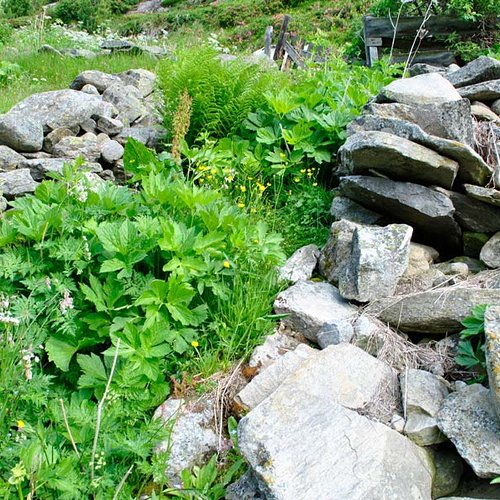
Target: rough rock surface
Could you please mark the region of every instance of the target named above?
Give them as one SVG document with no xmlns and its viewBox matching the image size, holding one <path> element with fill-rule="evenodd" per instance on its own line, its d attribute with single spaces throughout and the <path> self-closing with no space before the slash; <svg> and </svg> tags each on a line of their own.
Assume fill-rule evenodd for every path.
<svg viewBox="0 0 500 500">
<path fill-rule="evenodd" d="M 430 453 L 435 470 L 435 472 L 432 489 L 432 498 L 439 498 L 454 493 L 458 488 L 463 471 L 463 460 L 454 452 L 430 447 L 425 449 Z"/>
<path fill-rule="evenodd" d="M 336 320 L 322 326 L 317 335 L 317 341 L 319 346 L 323 349 L 331 345 L 336 345 L 342 343 L 349 343 L 354 335 L 354 329 L 351 320 Z"/>
<path fill-rule="evenodd" d="M 274 303 L 274 311 L 279 314 L 289 314 L 289 316 L 283 319 L 283 323 L 312 341 L 317 342 L 317 334 L 323 325 L 339 319 L 350 319 L 356 316 L 358 309 L 342 298 L 337 288 L 328 283 L 322 282 L 300 281 L 279 294 Z"/>
<path fill-rule="evenodd" d="M 409 105 L 397 103 L 380 104 L 372 103 L 365 106 L 361 117 L 370 116 L 381 119 L 394 119 L 417 126 L 425 133 L 433 137 L 457 141 L 470 146 L 474 146 L 474 128 L 470 108 L 470 103 L 466 98 L 460 100 L 437 104 L 431 104 Z M 358 118 L 353 124 L 359 124 Z M 401 130 L 405 128 L 400 126 Z"/>
<path fill-rule="evenodd" d="M 445 77 L 457 88 L 463 87 L 486 81 L 500 79 L 500 62 L 493 58 L 485 56 L 481 56 L 467 64 L 456 71 L 446 74 Z"/>
<path fill-rule="evenodd" d="M 317 265 L 320 253 L 319 249 L 316 245 L 312 244 L 298 249 L 286 262 L 283 267 L 279 271 L 279 276 L 281 280 L 295 282 L 302 280 L 310 280 Z"/>
<path fill-rule="evenodd" d="M 370 304 L 367 309 L 367 313 L 378 316 L 381 320 L 405 332 L 414 332 L 428 334 L 442 334 L 462 329 L 461 321 L 467 317 L 473 307 L 483 304 L 500 305 L 500 289 L 452 287 L 427 291 L 406 296 L 377 300 Z"/>
<path fill-rule="evenodd" d="M 492 188 L 488 188 L 479 186 L 469 185 L 466 184 L 465 187 L 466 192 L 469 196 L 488 204 L 500 207 L 500 191 Z"/>
<path fill-rule="evenodd" d="M 288 376 L 297 371 L 304 363 L 308 359 L 317 355 L 319 351 L 311 348 L 305 344 L 300 344 L 296 349 L 283 355 L 267 368 L 255 376 L 237 395 L 235 399 L 238 406 L 246 411 L 254 408 L 274 392 Z"/>
<path fill-rule="evenodd" d="M 385 498 L 426 499 L 431 495 L 432 472 L 426 454 L 409 440 L 382 424 L 372 421 L 348 408 L 365 409 L 366 402 L 378 397 L 375 380 L 369 380 L 372 367 L 384 364 L 355 347 L 345 344 L 324 349 L 315 359 L 309 360 L 291 376 L 267 399 L 239 422 L 239 446 L 257 478 L 261 489 L 267 498 L 293 499 L 302 498 Z M 304 466 L 298 466 L 297 457 Z"/>
<path fill-rule="evenodd" d="M 251 356 L 249 362 L 249 366 L 264 369 L 274 363 L 275 361 L 288 352 L 292 351 L 299 345 L 299 341 L 292 337 L 278 332 L 277 332 L 272 335 L 267 336 L 263 344 L 256 347 Z"/>
<path fill-rule="evenodd" d="M 341 178 L 340 189 L 341 194 L 350 198 L 366 207 L 388 215 L 413 227 L 432 240 L 432 244 L 440 250 L 442 247 L 459 249 L 461 245 L 461 231 L 453 216 L 454 208 L 450 199 L 443 194 L 417 184 L 397 182 L 385 179 L 362 176 L 350 176 Z"/>
<path fill-rule="evenodd" d="M 155 74 L 147 70 L 143 69 L 132 69 L 118 74 L 119 79 L 126 85 L 130 85 L 136 88 L 140 93 L 143 98 L 148 97 L 154 91 L 154 87 L 156 76 Z"/>
<path fill-rule="evenodd" d="M 471 106 L 471 112 L 474 117 L 478 120 L 487 121 L 500 122 L 500 117 L 487 106 L 484 104 L 477 101 L 474 101 Z"/>
<path fill-rule="evenodd" d="M 190 468 L 194 465 L 201 463 L 216 450 L 218 442 L 217 436 L 212 429 L 214 415 L 213 410 L 213 402 L 208 399 L 201 399 L 197 401 L 187 402 L 181 399 L 170 398 L 155 411 L 155 418 L 160 418 L 167 426 L 174 422 L 171 433 L 168 440 L 159 444 L 155 451 L 170 451 L 166 463 L 165 474 L 174 485 L 181 486 L 180 474 L 184 468 Z"/>
<path fill-rule="evenodd" d="M 441 75 L 437 73 L 429 73 L 408 78 L 395 80 L 381 90 L 377 98 L 377 102 L 395 102 L 404 104 L 419 105 L 433 103 L 444 103 L 446 102 L 460 100 L 461 96 L 449 81 Z"/>
<path fill-rule="evenodd" d="M 95 116 L 113 116 L 116 110 L 108 103 L 102 101 L 100 97 L 73 90 L 58 90 L 35 94 L 25 99 L 16 105 L 9 111 L 9 115 L 18 116 L 29 116 L 31 120 L 38 122 L 44 129 L 44 131 L 53 130 L 60 127 L 71 128 L 78 126 L 86 120 Z"/>
<path fill-rule="evenodd" d="M 423 146 L 385 132 L 369 131 L 371 132 L 363 132 L 350 136 L 338 152 L 343 168 L 343 173 L 364 175 L 371 171 L 376 171 L 397 180 L 410 180 L 428 185 L 436 185 L 448 188 L 452 187 L 459 168 L 458 163 L 443 156 Z"/>
<path fill-rule="evenodd" d="M 88 85 L 92 85 L 97 89 L 99 93 L 103 93 L 107 88 L 115 83 L 120 83 L 121 79 L 117 75 L 113 75 L 105 73 L 100 71 L 94 70 L 88 70 L 80 73 L 73 81 L 70 85 L 70 88 L 74 90 L 82 90 L 84 86 Z"/>
<path fill-rule="evenodd" d="M 113 104 L 115 106 L 119 113 L 117 118 L 125 124 L 131 124 L 139 118 L 147 113 L 147 111 L 142 101 L 142 97 L 139 91 L 132 85 L 125 85 L 121 83 L 115 83 L 105 90 L 102 96 L 103 100 Z"/>
<path fill-rule="evenodd" d="M 11 199 L 17 196 L 34 192 L 38 184 L 33 178 L 30 173 L 30 170 L 26 168 L 19 169 L 3 173 L 0 173 L 0 191 L 7 199 Z"/>
<path fill-rule="evenodd" d="M 367 302 L 373 299 L 393 295 L 398 281 L 408 267 L 409 253 L 409 247 L 413 228 L 403 224 L 393 224 L 383 228 L 364 226 L 357 227 L 354 232 L 351 244 L 351 252 L 348 260 L 345 264 L 339 263 L 343 271 L 340 275 L 338 284 L 340 293 L 344 298 L 351 299 L 361 302 Z"/>
<path fill-rule="evenodd" d="M 24 115 L 18 115 L 11 113 L 0 116 L 0 144 L 7 146 L 18 152 L 34 152 L 42 150 L 43 140 L 43 129 L 40 123 L 28 113 Z"/>
<path fill-rule="evenodd" d="M 378 111 L 378 115 L 363 114 L 348 126 L 349 135 L 364 131 L 377 131 L 389 133 L 409 140 L 433 150 L 444 156 L 455 160 L 459 165 L 457 177 L 460 182 L 484 185 L 492 175 L 492 169 L 469 145 L 459 141 L 440 137 L 427 133 L 417 124 L 391 116 L 391 112 L 386 116 Z M 378 109 L 393 105 L 378 105 L 378 108 L 374 105 L 369 109 Z M 434 133 L 445 135 L 443 131 L 435 130 Z M 469 140 L 473 142 L 472 126 L 471 131 Z M 458 130 L 454 135 L 461 135 Z M 453 121 L 449 123 L 457 123 Z"/>
<path fill-rule="evenodd" d="M 498 417 L 500 420 L 500 307 L 490 307 L 486 310 L 485 317 L 485 347 L 489 384 L 492 401 Z"/>
<path fill-rule="evenodd" d="M 414 369 L 409 369 L 401 373 L 400 379 L 403 407 L 406 414 L 406 421 L 404 430 L 405 434 L 417 444 L 421 446 L 426 446 L 439 443 L 445 441 L 446 437 L 441 434 L 437 425 L 437 415 L 442 403 L 448 394 L 448 390 L 443 380 L 432 374 L 426 371 Z"/>
<path fill-rule="evenodd" d="M 481 385 L 475 384 L 463 388 L 457 392 L 450 394 L 445 400 L 438 414 L 438 424 L 443 433 L 452 441 L 460 455 L 469 463 L 477 476 L 485 478 L 492 478 L 500 475 L 500 422 L 491 402 L 489 391 Z"/>
<path fill-rule="evenodd" d="M 75 159 L 81 155 L 85 160 L 93 162 L 97 161 L 100 155 L 100 152 L 97 144 L 96 135 L 91 133 L 88 133 L 79 137 L 69 136 L 63 137 L 53 148 L 53 152 L 54 156 L 59 157 Z"/>
<path fill-rule="evenodd" d="M 489 239 L 482 249 L 480 253 L 480 260 L 484 263 L 491 268 L 500 268 L 500 231 L 499 231 Z"/>
<path fill-rule="evenodd" d="M 117 161 L 123 157 L 124 151 L 124 147 L 120 143 L 115 140 L 108 140 L 103 146 L 101 150 L 101 157 L 104 162 L 109 163 L 113 163 Z"/>
<path fill-rule="evenodd" d="M 409 256 L 409 262 L 404 276 L 414 276 L 429 270 L 432 263 L 439 258 L 439 253 L 433 248 L 429 246 L 416 243 L 410 241 Z"/>
<path fill-rule="evenodd" d="M 335 221 L 345 220 L 360 224 L 381 224 L 385 221 L 386 217 L 365 208 L 348 198 L 341 196 L 335 196 L 330 209 L 330 213 Z"/>
<path fill-rule="evenodd" d="M 46 135 L 43 143 L 43 147 L 44 151 L 52 154 L 54 146 L 62 139 L 69 136 L 75 136 L 76 134 L 71 130 L 67 128 L 57 128 L 52 131 Z"/>
<path fill-rule="evenodd" d="M 493 80 L 472 85 L 464 87 L 457 89 L 462 97 L 467 98 L 472 101 L 476 100 L 481 101 L 492 101 L 500 98 L 500 79 L 495 79 L 497 80 Z"/>
<path fill-rule="evenodd" d="M 4 172 L 16 169 L 20 163 L 24 160 L 24 157 L 12 149 L 7 146 L 0 145 L 0 172 Z"/>
<path fill-rule="evenodd" d="M 495 207 L 483 202 L 457 192 L 446 190 L 438 187 L 438 191 L 449 197 L 452 202 L 455 209 L 454 217 L 463 229 L 474 232 L 492 233 L 500 231 L 500 207 Z"/>
</svg>

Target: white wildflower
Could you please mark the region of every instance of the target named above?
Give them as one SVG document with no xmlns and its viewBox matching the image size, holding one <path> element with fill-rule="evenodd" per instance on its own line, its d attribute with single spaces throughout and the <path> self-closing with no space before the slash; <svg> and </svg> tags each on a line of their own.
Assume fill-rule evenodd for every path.
<svg viewBox="0 0 500 500">
<path fill-rule="evenodd" d="M 63 295 L 63 299 L 60 303 L 60 309 L 62 314 L 65 315 L 68 309 L 73 309 L 74 305 L 73 304 L 73 300 L 68 290 L 65 290 Z"/>
</svg>

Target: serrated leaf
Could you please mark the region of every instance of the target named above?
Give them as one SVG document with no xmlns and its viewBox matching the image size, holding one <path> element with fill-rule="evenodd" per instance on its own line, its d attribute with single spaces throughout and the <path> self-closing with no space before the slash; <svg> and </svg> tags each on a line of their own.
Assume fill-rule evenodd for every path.
<svg viewBox="0 0 500 500">
<path fill-rule="evenodd" d="M 193 309 L 190 309 L 186 306 L 182 304 L 177 304 L 177 305 L 168 303 L 167 307 L 173 318 L 178 321 L 185 326 L 197 326 L 203 322 L 207 318 L 208 314 L 208 307 L 205 305 L 201 305 Z"/>
<path fill-rule="evenodd" d="M 83 373 L 78 382 L 79 387 L 83 388 L 87 387 L 92 388 L 97 385 L 101 385 L 107 381 L 107 376 L 105 367 L 100 357 L 93 353 L 89 355 L 78 354 L 77 361 Z"/>
</svg>

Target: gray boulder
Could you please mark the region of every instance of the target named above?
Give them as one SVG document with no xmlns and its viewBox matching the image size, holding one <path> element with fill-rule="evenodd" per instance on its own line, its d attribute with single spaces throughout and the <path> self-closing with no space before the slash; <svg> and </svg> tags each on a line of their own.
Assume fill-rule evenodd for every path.
<svg viewBox="0 0 500 500">
<path fill-rule="evenodd" d="M 453 249 L 457 250 L 461 248 L 461 231 L 453 216 L 454 208 L 450 199 L 441 193 L 417 184 L 397 182 L 386 179 L 361 176 L 350 176 L 341 178 L 339 190 L 341 194 L 359 203 L 368 208 L 390 216 L 394 219 L 408 224 L 432 241 L 432 245 L 440 249 L 445 248 L 449 251 Z"/>
<path fill-rule="evenodd" d="M 463 98 L 467 98 L 471 101 L 493 101 L 500 98 L 500 78 L 495 80 L 489 81 L 476 84 L 460 88 L 459 90 L 460 94 Z"/>
<path fill-rule="evenodd" d="M 42 150 L 43 140 L 43 128 L 37 120 L 28 113 L 21 115 L 10 113 L 0 116 L 0 144 L 7 146 L 19 152 L 35 152 Z"/>
<path fill-rule="evenodd" d="M 471 105 L 471 112 L 474 118 L 480 121 L 485 121 L 500 122 L 500 117 L 494 112 L 489 107 L 482 103 L 475 100 Z"/>
<path fill-rule="evenodd" d="M 488 182 L 492 174 L 492 168 L 468 145 L 458 141 L 447 139 L 426 133 L 423 129 L 414 123 L 399 118 L 365 114 L 359 117 L 349 125 L 348 130 L 349 135 L 362 131 L 379 131 L 389 133 L 409 140 L 433 150 L 444 156 L 455 160 L 459 165 L 457 177 L 460 182 L 483 185 Z M 469 139 L 473 140 L 472 127 Z M 378 105 L 378 108 L 394 105 Z M 450 120 L 449 124 L 456 124 L 456 121 Z"/>
<path fill-rule="evenodd" d="M 144 98 L 148 96 L 153 93 L 155 84 L 156 76 L 155 74 L 147 70 L 143 69 L 133 69 L 117 74 L 118 78 L 126 85 L 131 85 L 138 89 L 140 93 L 140 95 Z"/>
<path fill-rule="evenodd" d="M 54 147 L 62 138 L 70 136 L 75 136 L 76 134 L 71 130 L 67 128 L 57 128 L 45 136 L 43 144 L 43 148 L 45 152 L 52 153 Z"/>
<path fill-rule="evenodd" d="M 446 74 L 445 77 L 457 88 L 463 87 L 491 80 L 500 79 L 500 62 L 493 58 L 485 56 L 479 56 L 479 57 L 462 67 L 456 71 Z"/>
<path fill-rule="evenodd" d="M 500 232 L 498 232 L 491 237 L 481 250 L 480 255 L 480 260 L 484 263 L 491 268 L 500 268 Z"/>
<path fill-rule="evenodd" d="M 20 163 L 24 160 L 24 157 L 9 147 L 8 146 L 0 145 L 0 172 L 4 172 L 16 169 Z"/>
<path fill-rule="evenodd" d="M 441 433 L 437 425 L 437 414 L 444 400 L 448 394 L 448 390 L 443 380 L 432 374 L 426 371 L 413 369 L 409 369 L 401 373 L 400 377 L 402 400 L 403 407 L 406 414 L 406 421 L 404 431 L 409 438 L 417 444 L 421 446 L 427 446 L 445 441 L 446 437 Z"/>
<path fill-rule="evenodd" d="M 380 388 L 394 379 L 392 371 L 384 364 L 353 346 L 343 344 L 325 349 L 314 358 L 307 360 L 302 367 L 289 377 L 275 392 L 240 421 L 238 430 L 240 450 L 249 463 L 266 498 L 290 499 L 307 498 L 321 499 L 340 498 L 392 498 L 417 499 L 430 498 L 432 478 L 431 466 L 426 454 L 410 441 L 388 427 L 358 414 L 354 409 L 365 412 L 370 403 L 380 404 Z"/>
<path fill-rule="evenodd" d="M 383 299 L 372 302 L 366 309 L 367 313 L 376 316 L 383 321 L 405 332 L 413 332 L 427 334 L 444 334 L 450 332 L 462 330 L 461 321 L 467 317 L 473 307 L 483 304 L 500 305 L 500 289 L 495 289 L 468 287 L 446 287 L 427 291 L 397 298 Z"/>
<path fill-rule="evenodd" d="M 474 145 L 474 131 L 470 108 L 470 102 L 466 99 L 438 104 L 406 105 L 407 104 L 393 103 L 383 104 L 371 103 L 364 107 L 363 116 L 372 116 L 385 119 L 395 119 L 417 125 L 427 134 L 441 138 L 451 140 L 458 141 L 473 147 Z"/>
<path fill-rule="evenodd" d="M 7 201 L 4 197 L 0 195 L 0 214 L 4 212 L 7 208 Z"/>
<path fill-rule="evenodd" d="M 409 250 L 409 263 L 404 276 L 415 276 L 429 270 L 432 263 L 439 257 L 439 253 L 433 248 L 429 246 L 411 242 Z"/>
<path fill-rule="evenodd" d="M 460 100 L 461 96 L 449 81 L 441 75 L 437 73 L 429 73 L 427 74 L 419 75 L 409 78 L 399 79 L 392 82 L 383 88 L 376 99 L 379 102 L 395 102 L 404 104 L 417 105 L 441 103 Z"/>
<path fill-rule="evenodd" d="M 432 498 L 439 498 L 453 493 L 458 489 L 463 471 L 463 462 L 461 458 L 456 452 L 430 447 L 426 449 L 431 456 L 434 465 L 435 471 L 432 490 Z"/>
<path fill-rule="evenodd" d="M 449 188 L 452 186 L 458 171 L 458 164 L 454 161 L 444 157 L 429 149 L 406 139 L 383 132 L 370 131 L 358 133 L 349 137 L 339 151 L 339 155 L 342 166 L 342 173 L 349 174 L 366 174 L 374 170 L 397 180 L 407 180 L 430 185 L 436 185 Z"/>
<path fill-rule="evenodd" d="M 409 76 L 413 77 L 414 76 L 431 73 L 445 73 L 447 68 L 440 66 L 435 66 L 430 64 L 422 63 L 411 64 L 413 65 L 409 69 Z"/>
<path fill-rule="evenodd" d="M 500 307 L 490 307 L 486 310 L 485 317 L 485 347 L 487 368 L 489 381 L 489 385 L 492 401 L 498 417 L 500 420 Z"/>
<path fill-rule="evenodd" d="M 460 193 L 439 188 L 437 190 L 446 195 L 451 201 L 455 209 L 454 217 L 463 229 L 469 231 L 483 233 L 491 233 L 500 231 L 500 207 L 496 207 L 492 206 Z"/>
<path fill-rule="evenodd" d="M 354 223 L 371 225 L 372 224 L 382 224 L 386 221 L 386 217 L 383 216 L 365 208 L 348 198 L 341 196 L 335 196 L 330 209 L 330 213 L 335 221 L 346 220 Z"/>
<path fill-rule="evenodd" d="M 103 161 L 109 164 L 113 163 L 117 161 L 123 157 L 124 151 L 124 147 L 120 143 L 115 140 L 110 140 L 105 142 L 101 149 L 101 157 Z"/>
<path fill-rule="evenodd" d="M 115 138 L 120 144 L 125 145 L 129 137 L 131 137 L 151 148 L 157 147 L 161 140 L 165 135 L 165 130 L 161 127 L 125 127 Z"/>
<path fill-rule="evenodd" d="M 47 132 L 61 127 L 68 128 L 78 127 L 81 123 L 94 116 L 112 116 L 117 112 L 110 103 L 103 102 L 100 97 L 69 89 L 67 90 L 52 91 L 32 95 L 16 105 L 9 111 L 9 115 L 17 117 L 22 116 L 28 116 L 34 121 L 38 122 L 43 128 Z"/>
<path fill-rule="evenodd" d="M 279 271 L 279 276 L 281 280 L 296 283 L 297 281 L 310 280 L 317 265 L 320 253 L 319 249 L 316 245 L 312 244 L 298 249 L 293 254 Z"/>
<path fill-rule="evenodd" d="M 98 90 L 95 86 L 90 84 L 85 84 L 81 89 L 81 91 L 92 95 L 96 95 L 96 96 L 100 95 Z"/>
<path fill-rule="evenodd" d="M 500 191 L 496 189 L 477 186 L 471 185 L 464 185 L 467 195 L 488 204 L 500 207 Z"/>
<path fill-rule="evenodd" d="M 15 170 L 3 173 L 0 173 L 0 191 L 6 199 L 13 199 L 12 198 L 34 192 L 39 183 L 34 180 L 30 173 L 30 170 L 26 168 L 21 168 Z"/>
<path fill-rule="evenodd" d="M 235 398 L 236 405 L 244 411 L 252 410 L 254 408 L 272 394 L 288 376 L 295 372 L 304 364 L 306 360 L 317 355 L 319 351 L 310 347 L 305 344 L 300 344 L 296 349 L 285 354 L 278 359 L 271 365 L 259 373 L 239 392 Z"/>
<path fill-rule="evenodd" d="M 168 452 L 165 474 L 173 486 L 181 486 L 180 475 L 183 469 L 187 468 L 191 469 L 194 465 L 200 465 L 216 451 L 218 443 L 218 438 L 212 428 L 214 416 L 213 401 L 206 398 L 201 398 L 195 401 L 189 402 L 182 399 L 176 399 L 170 398 L 161 405 L 156 411 L 154 417 L 161 419 L 165 426 L 171 427 L 171 431 L 167 440 L 157 445 L 156 452 Z"/>
<path fill-rule="evenodd" d="M 103 93 L 108 87 L 116 83 L 120 83 L 121 80 L 119 76 L 115 75 L 108 74 L 100 71 L 94 70 L 88 70 L 84 71 L 77 76 L 70 85 L 70 88 L 74 90 L 81 90 L 87 85 L 91 85 L 95 87 L 99 93 Z"/>
<path fill-rule="evenodd" d="M 100 117 L 97 123 L 97 129 L 109 136 L 117 135 L 122 131 L 124 127 L 123 123 L 119 120 L 113 118 L 105 117 Z"/>
<path fill-rule="evenodd" d="M 248 363 L 250 367 L 264 369 L 273 364 L 275 361 L 288 352 L 292 351 L 299 345 L 299 341 L 292 337 L 278 332 L 277 332 L 272 335 L 267 336 L 263 344 L 256 347 L 252 354 Z"/>
<path fill-rule="evenodd" d="M 438 424 L 440 429 L 454 444 L 458 452 L 469 464 L 477 476 L 485 478 L 493 478 L 500 475 L 500 422 L 496 414 L 487 389 L 477 383 L 463 388 L 457 392 L 450 394 L 445 400 L 438 414 Z"/>
<path fill-rule="evenodd" d="M 336 320 L 322 326 L 317 335 L 317 341 L 320 348 L 323 349 L 331 345 L 335 345 L 343 343 L 349 343 L 354 335 L 354 329 L 351 320 Z"/>
<path fill-rule="evenodd" d="M 95 134 L 89 133 L 79 137 L 69 136 L 63 137 L 53 148 L 53 155 L 57 157 L 76 159 L 77 157 L 82 156 L 85 160 L 93 162 L 97 161 L 101 153 L 98 146 Z"/>
<path fill-rule="evenodd" d="M 115 83 L 105 90 L 102 96 L 103 100 L 112 104 L 118 111 L 118 119 L 129 125 L 147 113 L 147 111 L 142 101 L 142 96 L 136 87 L 129 85 L 125 85 L 122 83 Z"/>
<path fill-rule="evenodd" d="M 402 224 L 393 224 L 382 228 L 378 227 L 360 226 L 355 229 L 351 244 L 351 251 L 347 262 L 339 264 L 342 270 L 340 274 L 338 283 L 340 294 L 345 298 L 363 302 L 367 302 L 377 298 L 391 296 L 393 295 L 398 281 L 408 267 L 409 253 L 409 246 L 413 228 Z"/>
<path fill-rule="evenodd" d="M 312 342 L 317 342 L 317 334 L 325 323 L 341 319 L 350 319 L 355 317 L 358 309 L 342 298 L 337 288 L 325 282 L 300 281 L 278 295 L 274 303 L 274 311 L 279 314 L 289 314 L 282 321 L 294 331 L 303 335 Z"/>
</svg>

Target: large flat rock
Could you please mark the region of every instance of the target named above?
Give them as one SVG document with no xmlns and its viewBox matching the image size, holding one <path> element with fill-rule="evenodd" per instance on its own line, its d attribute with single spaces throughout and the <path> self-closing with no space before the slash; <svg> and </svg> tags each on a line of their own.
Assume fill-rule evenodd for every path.
<svg viewBox="0 0 500 500">
<path fill-rule="evenodd" d="M 4 173 L 0 173 L 0 192 L 8 199 L 34 192 L 39 183 L 34 180 L 28 168 L 22 168 Z"/>
<path fill-rule="evenodd" d="M 8 147 L 18 152 L 36 152 L 41 150 L 43 145 L 43 128 L 41 124 L 29 114 L 20 115 L 11 113 L 8 113 L 0 116 L 0 144 Z"/>
<path fill-rule="evenodd" d="M 492 101 L 500 98 L 500 79 L 495 79 L 497 80 L 493 80 L 463 87 L 458 89 L 462 97 L 467 98 L 472 101 L 474 100 L 481 101 Z"/>
<path fill-rule="evenodd" d="M 438 424 L 441 430 L 454 444 L 458 452 L 469 464 L 477 476 L 485 478 L 493 478 L 500 475 L 500 421 L 494 410 L 488 389 L 478 384 L 473 384 L 449 395 L 445 400 L 438 414 Z"/>
<path fill-rule="evenodd" d="M 491 268 L 500 268 L 500 231 L 492 236 L 486 243 L 481 250 L 480 255 L 480 260 L 484 263 Z"/>
<path fill-rule="evenodd" d="M 349 176 L 341 178 L 339 190 L 341 194 L 359 203 L 367 208 L 392 217 L 394 221 L 400 221 L 410 225 L 431 241 L 433 246 L 440 250 L 444 248 L 448 250 L 461 249 L 461 231 L 453 216 L 455 210 L 451 201 L 448 197 L 432 189 L 417 184 L 398 182 L 386 179 L 363 176 Z"/>
<path fill-rule="evenodd" d="M 479 186 L 469 185 L 466 184 L 464 187 L 466 191 L 467 195 L 488 204 L 500 207 L 500 191 L 496 189 L 492 188 L 488 188 Z"/>
<path fill-rule="evenodd" d="M 443 334 L 463 329 L 461 322 L 469 315 L 473 307 L 483 304 L 500 305 L 500 289 L 456 287 L 446 287 L 405 296 L 378 300 L 371 303 L 366 310 L 367 313 L 375 316 L 394 327 L 406 332 L 413 332 L 427 334 Z"/>
<path fill-rule="evenodd" d="M 377 98 L 377 102 L 395 102 L 405 104 L 418 105 L 438 103 L 442 103 L 460 100 L 461 96 L 450 82 L 441 75 L 437 73 L 428 73 L 409 78 L 399 79 L 392 82 L 381 90 Z"/>
<path fill-rule="evenodd" d="M 94 116 L 112 116 L 115 112 L 113 106 L 107 102 L 103 102 L 99 96 L 91 95 L 86 93 L 68 89 L 64 90 L 52 91 L 31 95 L 13 107 L 8 114 L 18 117 L 28 117 L 32 120 L 38 122 L 43 128 L 45 132 L 59 128 L 73 128 L 78 126 Z"/>
<path fill-rule="evenodd" d="M 474 130 L 473 121 L 471 115 L 471 106 L 469 100 L 465 99 L 436 104 L 425 104 L 415 105 L 396 103 L 387 103 L 383 104 L 371 103 L 365 106 L 362 116 L 376 116 L 381 118 L 402 120 L 417 125 L 427 134 L 442 138 L 461 142 L 470 146 L 474 146 Z"/>
<path fill-rule="evenodd" d="M 405 119 L 393 117 L 368 114 L 363 114 L 349 125 L 347 132 L 351 135 L 363 131 L 378 131 L 392 134 L 419 144 L 455 161 L 459 164 L 457 178 L 460 183 L 468 183 L 483 186 L 489 181 L 493 172 L 492 168 L 467 144 L 454 140 L 443 138 L 425 132 L 420 126 Z M 377 105 L 381 108 L 392 105 Z"/>
<path fill-rule="evenodd" d="M 444 76 L 457 88 L 463 87 L 492 80 L 500 79 L 500 62 L 496 59 L 485 56 L 481 56 L 455 71 L 446 73 Z"/>
<path fill-rule="evenodd" d="M 452 202 L 455 209 L 454 217 L 463 229 L 469 231 L 483 233 L 492 233 L 500 231 L 500 207 L 493 206 L 460 193 L 438 188 L 439 191 L 449 197 Z"/>
<path fill-rule="evenodd" d="M 339 151 L 339 155 L 342 166 L 342 171 L 348 174 L 366 174 L 373 170 L 377 171 L 393 179 L 410 181 L 428 185 L 435 185 L 451 189 L 458 171 L 458 164 L 454 161 L 444 157 L 432 150 L 408 140 L 385 132 L 369 131 L 358 133 L 349 137 Z"/>
<path fill-rule="evenodd" d="M 327 348 L 319 354 L 314 365 L 311 358 L 267 399 L 240 421 L 238 432 L 240 449 L 252 469 L 266 498 L 287 500 L 308 499 L 328 500 L 335 499 L 362 499 L 389 498 L 422 500 L 431 498 L 432 468 L 424 451 L 399 433 L 344 406 L 359 408 L 369 399 L 376 397 L 372 389 L 365 393 L 364 385 L 374 389 L 385 377 L 379 378 L 380 369 L 376 369 L 374 380 L 370 381 L 372 364 L 384 364 L 355 347 L 346 345 Z"/>
<path fill-rule="evenodd" d="M 313 342 L 317 342 L 317 334 L 325 324 L 338 320 L 353 319 L 357 313 L 357 308 L 344 299 L 340 294 L 337 288 L 330 284 L 325 282 L 300 281 L 278 295 L 274 303 L 274 311 L 279 314 L 289 314 L 282 321 L 294 331 L 300 333 Z"/>
</svg>

